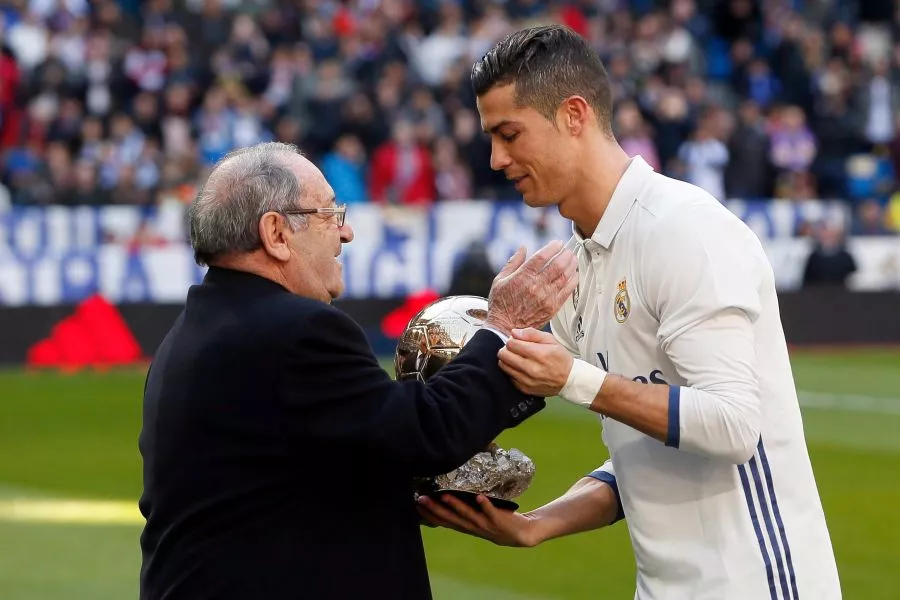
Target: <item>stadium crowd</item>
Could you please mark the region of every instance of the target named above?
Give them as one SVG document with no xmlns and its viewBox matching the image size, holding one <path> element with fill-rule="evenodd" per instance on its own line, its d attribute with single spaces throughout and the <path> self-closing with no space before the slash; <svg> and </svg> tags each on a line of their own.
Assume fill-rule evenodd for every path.
<svg viewBox="0 0 900 600">
<path fill-rule="evenodd" d="M 515 198 L 515 190 L 489 166 L 490 144 L 481 129 L 467 75 L 473 61 L 509 30 L 541 22 L 563 22 L 588 38 L 606 62 L 614 87 L 614 130 L 628 153 L 641 155 L 658 170 L 700 185 L 718 198 L 842 198 L 853 204 L 856 234 L 879 234 L 900 229 L 900 201 L 894 175 L 900 172 L 900 37 L 900 14 L 887 2 L 828 0 L 492 0 L 12 0 L 0 6 L 0 150 L 4 196 L 14 204 L 150 204 L 163 201 L 189 201 L 203 172 L 230 149 L 272 139 L 296 143 L 321 166 L 342 202 L 424 203 L 467 198 Z"/>
</svg>

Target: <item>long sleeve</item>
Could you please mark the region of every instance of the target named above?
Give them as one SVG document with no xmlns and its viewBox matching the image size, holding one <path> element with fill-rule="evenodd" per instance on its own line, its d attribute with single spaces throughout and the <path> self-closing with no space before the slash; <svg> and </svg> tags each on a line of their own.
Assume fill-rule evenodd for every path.
<svg viewBox="0 0 900 600">
<path fill-rule="evenodd" d="M 624 511 L 620 496 L 618 485 L 616 478 L 614 466 L 610 458 L 605 463 L 591 472 L 587 476 L 607 484 L 613 491 L 616 497 L 617 505 L 617 514 L 612 522 L 614 523 L 625 518 Z"/>
<path fill-rule="evenodd" d="M 412 381 L 394 382 L 379 365 L 361 328 L 347 316 L 334 308 L 324 307 L 302 324 L 302 339 L 297 341 L 296 352 L 287 358 L 286 372 L 295 375 L 285 382 L 285 396 L 290 398 L 292 435 L 323 448 L 340 447 L 353 450 L 361 462 L 406 471 L 411 475 L 428 476 L 452 470 L 486 447 L 505 429 L 516 425 L 544 407 L 544 400 L 520 394 L 497 365 L 496 355 L 504 342 L 492 331 L 479 331 L 458 355 L 427 382 Z M 291 389 L 302 390 L 300 394 L 291 395 Z"/>
<path fill-rule="evenodd" d="M 649 307 L 659 320 L 658 342 L 687 384 L 670 388 L 667 445 L 686 451 L 741 464 L 751 457 L 760 435 L 760 413 L 753 324 L 760 312 L 760 288 L 768 263 L 758 241 L 750 230 L 740 226 L 725 208 L 705 206 L 662 221 L 645 254 L 648 258 L 644 268 L 644 289 Z"/>
</svg>

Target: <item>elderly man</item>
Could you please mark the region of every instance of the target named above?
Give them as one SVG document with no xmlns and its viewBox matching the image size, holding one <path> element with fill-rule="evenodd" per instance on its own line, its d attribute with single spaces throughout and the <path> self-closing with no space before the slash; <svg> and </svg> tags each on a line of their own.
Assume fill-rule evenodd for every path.
<svg viewBox="0 0 900 600">
<path fill-rule="evenodd" d="M 575 288 L 575 255 L 554 242 L 527 260 L 520 250 L 497 275 L 490 293 L 487 325 L 441 373 L 426 382 L 393 382 L 378 363 L 360 327 L 329 303 L 343 291 L 341 266 L 336 257 L 353 238 L 344 207 L 334 206 L 334 193 L 322 174 L 290 145 L 263 144 L 235 152 L 218 164 L 190 208 L 191 238 L 197 261 L 210 267 L 202 284 L 189 289 L 185 308 L 157 352 L 146 382 L 140 449 L 144 460 L 144 491 L 139 506 L 147 521 L 142 537 L 141 599 L 362 598 L 422 599 L 431 595 L 410 478 L 440 474 L 459 466 L 507 428 L 515 426 L 542 408 L 544 400 L 519 393 L 498 367 L 497 354 L 513 328 L 543 327 Z"/>
</svg>

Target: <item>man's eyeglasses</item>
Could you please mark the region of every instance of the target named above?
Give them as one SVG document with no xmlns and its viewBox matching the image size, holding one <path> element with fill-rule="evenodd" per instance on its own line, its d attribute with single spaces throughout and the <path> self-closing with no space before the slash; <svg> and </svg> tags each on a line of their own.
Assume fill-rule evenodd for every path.
<svg viewBox="0 0 900 600">
<path fill-rule="evenodd" d="M 312 214 L 317 213 L 335 217 L 338 227 L 343 227 L 345 222 L 346 217 L 347 205 L 345 204 L 333 207 L 325 207 L 301 209 L 293 209 L 282 211 L 286 214 L 296 214 L 300 215 L 305 214 Z"/>
</svg>

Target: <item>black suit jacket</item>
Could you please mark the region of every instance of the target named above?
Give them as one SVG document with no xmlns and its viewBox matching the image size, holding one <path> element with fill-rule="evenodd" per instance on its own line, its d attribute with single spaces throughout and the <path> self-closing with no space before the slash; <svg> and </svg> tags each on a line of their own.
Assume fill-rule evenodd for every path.
<svg viewBox="0 0 900 600">
<path fill-rule="evenodd" d="M 341 311 L 329 305 L 295 295 L 265 278 L 212 267 L 201 285 L 190 288 L 184 310 L 158 350 L 146 382 L 140 449 L 144 460 L 144 490 L 139 506 L 147 521 L 142 537 L 141 599 L 146 600 L 215 599 L 423 599 L 431 596 L 417 514 L 412 500 L 410 478 L 448 472 L 487 446 L 499 433 L 542 409 L 544 401 L 520 394 L 498 368 L 496 355 L 503 342 L 492 332 L 480 331 L 457 357 L 427 382 L 394 382 L 379 365 L 361 328 Z"/>
</svg>

